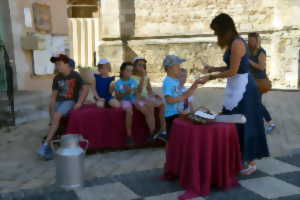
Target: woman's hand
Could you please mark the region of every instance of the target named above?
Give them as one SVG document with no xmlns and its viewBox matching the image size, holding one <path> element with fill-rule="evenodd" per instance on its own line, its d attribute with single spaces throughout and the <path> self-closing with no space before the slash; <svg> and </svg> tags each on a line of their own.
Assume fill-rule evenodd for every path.
<svg viewBox="0 0 300 200">
<path fill-rule="evenodd" d="M 255 66 L 253 65 L 257 64 L 250 59 L 248 59 L 249 62 L 251 66 Z"/>
<path fill-rule="evenodd" d="M 205 66 L 204 67 L 201 72 L 204 74 L 206 74 L 214 72 L 215 67 L 207 65 Z"/>
<path fill-rule="evenodd" d="M 209 76 L 205 76 L 203 77 L 202 77 L 196 80 L 197 83 L 199 84 L 203 84 L 207 83 L 210 79 Z"/>
</svg>

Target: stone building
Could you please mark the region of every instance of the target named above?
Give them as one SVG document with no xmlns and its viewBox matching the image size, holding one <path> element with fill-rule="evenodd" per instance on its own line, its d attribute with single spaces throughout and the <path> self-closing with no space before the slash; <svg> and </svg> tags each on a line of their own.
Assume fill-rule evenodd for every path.
<svg viewBox="0 0 300 200">
<path fill-rule="evenodd" d="M 59 1 L 55 0 L 1 0 L 0 5 L 0 39 L 4 42 L 9 55 L 11 64 L 14 72 L 14 85 L 17 90 L 44 90 L 51 87 L 51 80 L 53 76 L 53 71 L 51 70 L 44 73 L 41 69 L 43 60 L 52 53 L 51 49 L 53 46 L 52 44 L 54 40 L 62 41 L 62 38 L 68 39 L 67 6 L 67 0 L 61 0 Z"/>
<path fill-rule="evenodd" d="M 242 36 L 246 36 L 248 32 L 256 31 L 262 34 L 262 45 L 267 51 L 267 70 L 276 88 L 289 88 L 294 89 L 299 87 L 299 58 L 300 36 L 300 11 L 300 1 L 294 0 L 203 0 L 130 0 L 102 0 L 100 3 L 100 16 L 101 26 L 100 33 L 101 39 L 99 47 L 99 52 L 101 56 L 106 57 L 112 60 L 116 72 L 122 60 L 129 60 L 135 55 L 145 56 L 148 61 L 149 72 L 155 82 L 160 82 L 163 75 L 161 67 L 163 57 L 168 54 L 176 54 L 188 60 L 183 66 L 187 68 L 192 72 L 198 74 L 197 70 L 202 66 L 199 62 L 200 56 L 204 59 L 211 65 L 224 65 L 222 61 L 222 51 L 216 45 L 216 39 L 209 27 L 209 25 L 214 16 L 222 12 L 230 14 L 235 20 L 238 30 Z"/>
<path fill-rule="evenodd" d="M 14 70 L 15 86 L 16 90 L 50 90 L 52 75 L 48 73 L 36 73 L 35 69 L 40 65 L 35 62 L 34 51 L 24 49 L 22 45 L 22 36 L 41 35 L 47 39 L 66 37 L 70 34 L 68 22 L 68 17 L 77 18 L 99 18 L 100 25 L 93 28 L 97 41 L 93 42 L 97 48 L 96 57 L 107 57 L 112 61 L 114 72 L 118 72 L 119 65 L 122 61 L 129 60 L 136 55 L 144 56 L 148 61 L 149 73 L 152 77 L 154 82 L 160 83 L 164 73 L 161 67 L 163 57 L 168 54 L 176 54 L 189 60 L 183 65 L 193 73 L 198 75 L 201 65 L 199 61 L 201 57 L 212 65 L 223 65 L 222 58 L 222 51 L 216 45 L 216 39 L 209 27 L 210 22 L 218 13 L 225 12 L 229 14 L 235 19 L 238 29 L 242 36 L 246 36 L 248 32 L 257 31 L 262 34 L 263 39 L 262 44 L 268 54 L 268 72 L 276 88 L 298 88 L 299 82 L 299 57 L 300 27 L 299 14 L 300 1 L 296 0 L 194 0 L 67 0 L 0 0 L 0 35 L 8 50 Z M 48 5 L 51 13 L 51 31 L 46 34 L 36 30 L 34 20 L 28 23 L 28 12 L 32 12 L 33 3 Z M 80 47 L 77 51 L 86 51 Z M 213 86 L 219 85 L 216 81 Z M 85 42 L 90 42 L 88 38 Z"/>
</svg>

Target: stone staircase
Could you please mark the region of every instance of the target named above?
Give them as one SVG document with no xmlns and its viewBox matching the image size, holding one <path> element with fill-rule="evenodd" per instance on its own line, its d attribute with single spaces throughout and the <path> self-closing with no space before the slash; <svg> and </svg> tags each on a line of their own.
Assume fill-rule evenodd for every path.
<svg viewBox="0 0 300 200">
<path fill-rule="evenodd" d="M 42 119 L 44 119 L 48 117 L 48 106 L 50 95 L 51 94 L 47 92 L 33 91 L 17 91 L 15 94 L 15 125 L 19 125 L 26 122 Z M 8 121 L 9 121 L 9 106 L 8 100 L 5 94 L 1 94 L 0 97 L 0 124 L 5 125 L 9 125 Z"/>
<path fill-rule="evenodd" d="M 9 106 L 9 101 L 7 97 L 6 93 L 2 92 L 0 92 L 0 127 L 5 126 L 7 126 L 11 124 L 11 117 L 10 110 L 8 104 Z"/>
</svg>

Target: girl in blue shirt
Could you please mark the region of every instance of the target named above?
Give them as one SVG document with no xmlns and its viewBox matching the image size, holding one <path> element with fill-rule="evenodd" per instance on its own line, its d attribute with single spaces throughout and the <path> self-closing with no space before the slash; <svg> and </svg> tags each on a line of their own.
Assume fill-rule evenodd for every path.
<svg viewBox="0 0 300 200">
<path fill-rule="evenodd" d="M 127 134 L 127 143 L 128 145 L 132 145 L 134 143 L 132 137 L 132 124 L 133 108 L 133 104 L 145 117 L 146 121 L 151 133 L 154 131 L 155 127 L 155 123 L 152 119 L 153 117 L 146 106 L 145 105 L 142 101 L 137 100 L 137 90 L 138 86 L 137 82 L 133 79 L 131 78 L 133 69 L 133 65 L 129 62 L 126 62 L 121 65 L 120 70 L 120 79 L 116 82 L 115 86 L 116 96 L 121 103 L 122 107 L 126 112 L 126 122 L 125 122 Z"/>
</svg>

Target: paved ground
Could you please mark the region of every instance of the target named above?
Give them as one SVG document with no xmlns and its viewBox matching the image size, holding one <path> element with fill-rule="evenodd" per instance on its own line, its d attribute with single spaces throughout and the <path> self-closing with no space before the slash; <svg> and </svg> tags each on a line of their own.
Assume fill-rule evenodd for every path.
<svg viewBox="0 0 300 200">
<path fill-rule="evenodd" d="M 35 153 L 38 146 L 47 126 L 47 120 L 40 120 L 33 123 L 22 125 L 10 130 L 1 129 L 0 152 L 0 200 L 17 200 L 21 199 L 32 200 L 57 200 L 61 199 L 66 200 L 115 200 L 119 199 L 126 200 L 136 199 L 157 200 L 169 200 L 174 199 L 184 191 L 178 184 L 162 181 L 159 178 L 162 173 L 162 168 L 164 161 L 164 150 L 159 148 L 153 149 L 145 149 L 115 152 L 95 154 L 87 156 L 86 161 L 86 183 L 84 188 L 74 191 L 65 191 L 54 187 L 55 171 L 54 161 L 45 162 L 39 159 Z M 287 156 L 262 160 L 258 164 L 259 171 L 255 176 L 239 179 L 242 186 L 228 191 L 214 191 L 210 196 L 204 198 L 210 200 L 238 200 L 242 199 L 249 200 L 271 199 L 288 200 L 300 199 L 300 155 L 291 157 Z M 267 137 L 270 138 L 275 137 L 272 135 Z"/>
<path fill-rule="evenodd" d="M 67 191 L 57 188 L 52 185 L 42 188 L 27 190 L 23 190 L 12 193 L 0 194 L 0 199 L 6 200 L 10 199 L 17 200 L 69 200 L 140 200 L 175 200 L 179 195 L 183 193 L 182 189 L 178 184 L 173 182 L 163 181 L 159 178 L 162 173 L 162 169 L 153 169 L 139 172 L 133 172 L 126 174 L 92 179 L 85 182 L 85 187 L 72 191 Z M 239 177 L 240 186 L 226 191 L 213 190 L 210 196 L 194 198 L 197 200 L 265 200 L 269 199 L 274 200 L 300 200 L 300 156 L 292 156 L 294 157 L 272 158 L 261 160 L 258 164 L 259 171 L 254 175 L 250 177 Z"/>
<path fill-rule="evenodd" d="M 46 162 L 39 159 L 36 155 L 37 148 L 40 146 L 41 139 L 46 133 L 45 127 L 47 127 L 47 120 L 43 120 L 39 121 L 35 121 L 34 123 L 26 124 L 17 127 L 12 130 L 8 131 L 4 129 L 0 130 L 1 135 L 0 146 L 0 193 L 6 192 L 10 192 L 21 189 L 27 189 L 46 186 L 54 183 L 55 175 L 55 168 L 54 161 L 50 161 Z M 91 179 L 95 177 L 101 177 L 127 173 L 135 171 L 142 171 L 162 167 L 164 160 L 164 154 L 162 149 L 147 149 L 126 151 L 89 155 L 86 159 L 86 168 L 88 169 L 86 173 L 86 178 Z"/>
<path fill-rule="evenodd" d="M 183 191 L 177 184 L 165 182 L 159 179 L 164 161 L 164 149 L 144 149 L 89 155 L 86 159 L 86 187 L 77 191 L 64 191 L 54 187 L 55 171 L 54 161 L 46 162 L 39 159 L 35 153 L 40 143 L 41 139 L 46 133 L 48 120 L 39 120 L 21 125 L 9 130 L 5 129 L 0 129 L 0 199 L 26 199 L 30 200 L 57 199 L 87 200 L 102 199 L 112 200 L 117 199 L 145 199 L 149 200 L 174 199 Z M 268 142 L 273 156 L 279 159 L 270 159 L 261 161 L 259 165 L 260 172 L 256 175 L 240 182 L 242 186 L 226 192 L 216 191 L 204 199 L 231 200 L 229 199 L 246 200 L 274 199 L 287 200 L 300 199 L 299 193 L 300 181 L 300 156 L 288 157 L 291 147 L 296 150 L 300 144 L 299 117 L 300 107 L 295 104 L 300 96 L 298 93 L 291 93 L 273 92 L 266 96 L 265 100 L 273 115 L 279 127 L 272 135 L 268 136 Z M 195 95 L 199 105 L 207 105 L 214 110 L 220 110 L 220 100 L 223 94 L 217 89 L 203 89 Z"/>
</svg>

